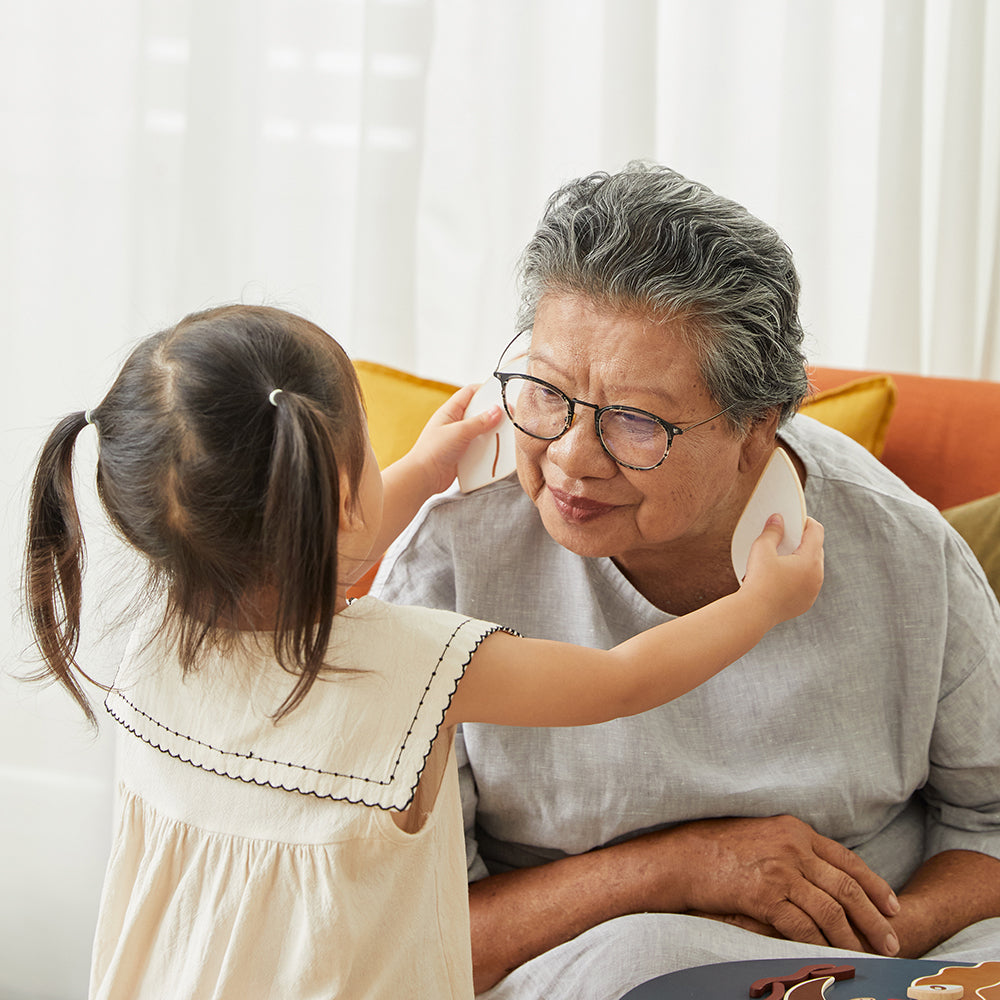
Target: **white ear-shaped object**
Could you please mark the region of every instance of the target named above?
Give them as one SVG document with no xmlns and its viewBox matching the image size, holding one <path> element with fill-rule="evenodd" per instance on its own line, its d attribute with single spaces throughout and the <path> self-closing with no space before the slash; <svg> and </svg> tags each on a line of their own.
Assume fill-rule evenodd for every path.
<svg viewBox="0 0 1000 1000">
<path fill-rule="evenodd" d="M 500 424 L 473 440 L 458 465 L 458 480 L 460 489 L 465 494 L 506 476 L 515 470 L 514 428 L 505 412 Z M 499 381 L 491 377 L 475 393 L 466 411 L 466 416 L 472 416 L 485 411 L 494 405 L 502 405 Z"/>
<path fill-rule="evenodd" d="M 804 493 L 796 471 L 787 453 L 779 446 L 770 458 L 755 487 L 734 530 L 731 547 L 732 560 L 737 579 L 741 581 L 745 575 L 750 548 L 762 531 L 767 520 L 774 513 L 780 514 L 784 522 L 784 536 L 778 547 L 779 554 L 790 554 L 799 546 L 804 528 L 806 513 Z"/>
</svg>

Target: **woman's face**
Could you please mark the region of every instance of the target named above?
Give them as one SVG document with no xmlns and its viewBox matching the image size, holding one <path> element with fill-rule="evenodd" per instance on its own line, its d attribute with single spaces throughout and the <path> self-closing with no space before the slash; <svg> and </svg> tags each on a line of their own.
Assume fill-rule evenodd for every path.
<svg viewBox="0 0 1000 1000">
<path fill-rule="evenodd" d="M 521 484 L 538 509 L 552 539 L 579 555 L 613 557 L 626 565 L 632 556 L 645 558 L 673 547 L 679 552 L 693 544 L 717 552 L 728 546 L 734 526 L 758 473 L 747 457 L 748 445 L 761 430 L 739 437 L 722 416 L 675 438 L 668 456 L 656 470 L 636 471 L 618 465 L 603 449 L 594 429 L 593 410 L 577 406 L 574 424 L 556 441 L 537 440 L 521 432 L 516 432 L 518 471 Z M 620 404 L 641 408 L 681 427 L 709 418 L 721 408 L 703 384 L 694 356 L 679 334 L 681 321 L 656 325 L 640 314 L 609 308 L 580 295 L 551 293 L 543 297 L 535 316 L 527 372 L 552 384 L 570 396 L 601 406 Z"/>
</svg>

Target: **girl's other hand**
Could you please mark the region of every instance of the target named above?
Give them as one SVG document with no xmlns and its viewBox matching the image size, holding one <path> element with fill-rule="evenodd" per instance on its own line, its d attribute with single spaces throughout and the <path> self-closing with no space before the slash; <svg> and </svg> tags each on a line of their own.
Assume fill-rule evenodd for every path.
<svg viewBox="0 0 1000 1000">
<path fill-rule="evenodd" d="M 458 390 L 431 416 L 408 454 L 410 460 L 420 464 L 427 479 L 430 493 L 437 493 L 447 489 L 456 478 L 458 463 L 474 439 L 498 425 L 503 415 L 502 407 L 496 405 L 486 411 L 467 418 L 465 412 L 479 385 L 469 384 Z"/>
</svg>

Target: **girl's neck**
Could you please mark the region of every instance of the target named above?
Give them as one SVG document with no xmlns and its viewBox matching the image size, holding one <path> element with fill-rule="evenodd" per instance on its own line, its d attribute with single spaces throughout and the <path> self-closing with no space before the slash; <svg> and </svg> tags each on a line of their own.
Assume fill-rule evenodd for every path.
<svg viewBox="0 0 1000 1000">
<path fill-rule="evenodd" d="M 219 623 L 222 627 L 242 631 L 274 631 L 277 625 L 278 593 L 275 587 L 265 587 L 258 590 L 242 601 L 240 605 L 233 614 L 220 616 Z"/>
<path fill-rule="evenodd" d="M 278 612 L 278 590 L 274 587 L 269 586 L 260 589 L 243 602 L 239 609 L 232 616 L 220 616 L 219 624 L 223 627 L 241 631 L 273 631 L 277 628 Z M 341 613 L 348 605 L 346 594 L 342 588 L 338 588 L 335 600 L 335 613 Z"/>
</svg>

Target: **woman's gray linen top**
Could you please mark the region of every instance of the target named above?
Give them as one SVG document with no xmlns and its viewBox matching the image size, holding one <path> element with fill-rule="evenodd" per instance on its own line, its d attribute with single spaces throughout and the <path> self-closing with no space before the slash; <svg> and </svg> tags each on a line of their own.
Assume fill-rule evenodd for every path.
<svg viewBox="0 0 1000 1000">
<path fill-rule="evenodd" d="M 774 628 L 754 650 L 702 686 L 666 706 L 635 717 L 587 728 L 525 729 L 468 724 L 463 732 L 468 762 L 462 771 L 471 878 L 583 851 L 659 827 L 700 818 L 792 814 L 857 852 L 897 889 L 926 856 L 948 849 L 965 848 L 1000 857 L 1000 610 L 973 555 L 940 515 L 852 441 L 807 417 L 796 416 L 781 433 L 805 464 L 807 510 L 825 526 L 826 574 L 822 593 L 809 613 Z M 634 590 L 610 558 L 580 558 L 552 542 L 514 476 L 469 495 L 450 494 L 431 501 L 386 557 L 373 591 L 389 602 L 430 605 L 497 622 L 525 634 L 606 648 L 668 618 Z"/>
</svg>

